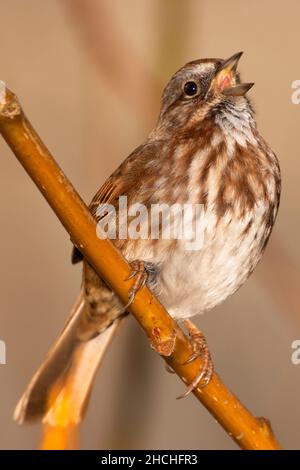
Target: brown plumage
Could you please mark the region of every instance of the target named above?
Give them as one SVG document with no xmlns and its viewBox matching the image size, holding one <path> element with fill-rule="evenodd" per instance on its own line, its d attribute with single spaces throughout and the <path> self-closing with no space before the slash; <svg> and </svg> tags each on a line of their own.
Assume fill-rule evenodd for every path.
<svg viewBox="0 0 300 470">
<path fill-rule="evenodd" d="M 236 69 L 241 54 L 237 54 L 227 60 L 206 59 L 188 63 L 173 76 L 163 92 L 161 110 L 157 124 L 145 143 L 134 151 L 120 166 L 100 189 L 90 204 L 90 210 L 97 219 L 98 204 L 109 203 L 118 208 L 119 196 L 127 196 L 129 205 L 142 202 L 149 210 L 153 204 L 204 204 L 203 246 L 197 251 L 186 251 L 181 240 L 166 240 L 116 239 L 116 244 L 128 261 L 142 260 L 153 270 L 148 279 L 149 285 L 172 316 L 177 319 L 184 319 L 209 310 L 233 293 L 243 284 L 260 260 L 275 221 L 280 197 L 280 172 L 277 158 L 258 132 L 252 108 L 245 95 L 252 85 L 242 83 Z M 15 417 L 19 422 L 41 418 L 48 412 L 44 419 L 49 422 L 54 419 L 49 404 L 49 392 L 56 383 L 56 401 L 68 386 L 73 399 L 73 411 L 68 421 L 79 421 L 85 408 L 95 373 L 111 336 L 123 313 L 123 308 L 115 295 L 84 260 L 83 283 L 80 301 L 70 321 L 63 332 L 58 343 L 34 378 L 17 407 Z M 80 253 L 75 249 L 72 260 L 79 261 Z"/>
</svg>

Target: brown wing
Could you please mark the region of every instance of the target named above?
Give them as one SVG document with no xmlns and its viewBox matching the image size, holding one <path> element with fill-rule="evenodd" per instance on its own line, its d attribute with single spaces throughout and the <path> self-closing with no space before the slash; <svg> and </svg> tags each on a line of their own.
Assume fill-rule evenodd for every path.
<svg viewBox="0 0 300 470">
<path fill-rule="evenodd" d="M 116 203 L 120 194 L 122 194 L 124 185 L 123 186 L 121 178 L 117 178 L 113 175 L 106 181 L 95 195 L 92 200 L 89 206 L 90 211 L 96 220 L 96 212 L 99 204 L 103 203 L 107 203 L 112 204 Z"/>
<path fill-rule="evenodd" d="M 93 338 L 103 331 L 118 318 L 124 314 L 123 306 L 114 293 L 97 274 L 89 264 L 83 259 L 83 284 L 85 304 L 86 307 L 80 318 L 80 324 L 78 325 L 77 336 L 82 341 L 87 341 Z M 138 188 L 145 190 L 145 178 L 147 181 L 145 170 L 145 164 L 150 156 L 147 145 L 141 147 L 131 154 L 103 185 L 91 201 L 89 208 L 96 221 L 98 222 L 97 210 L 100 204 L 112 204 L 117 208 L 120 195 L 126 195 L 130 199 L 138 196 Z M 121 245 L 116 245 L 121 249 Z"/>
<path fill-rule="evenodd" d="M 122 179 L 114 174 L 108 178 L 95 195 L 89 205 L 90 212 L 96 220 L 96 213 L 98 206 L 102 203 L 106 203 L 115 204 L 117 201 L 119 196 L 122 192 L 125 184 L 122 184 Z M 79 250 L 75 247 L 73 248 L 71 259 L 73 265 L 83 260 L 83 256 Z"/>
<path fill-rule="evenodd" d="M 95 337 L 101 332 L 107 329 L 122 313 L 123 308 L 119 300 L 111 290 L 105 283 L 96 273 L 92 267 L 84 260 L 82 254 L 74 247 L 72 260 L 74 257 L 74 252 L 83 262 L 83 284 L 85 303 L 85 309 L 81 316 L 77 331 L 78 338 L 82 341 L 87 341 Z M 123 181 L 114 174 L 107 180 L 96 194 L 90 203 L 89 208 L 93 216 L 97 220 L 96 212 L 100 203 L 108 203 L 113 204 L 118 201 L 118 197 L 123 186 L 120 181 Z"/>
<path fill-rule="evenodd" d="M 120 195 L 125 195 L 131 187 L 132 188 L 144 173 L 144 165 L 147 161 L 155 159 L 155 156 L 161 151 L 161 144 L 158 140 L 157 142 L 143 145 L 134 150 L 114 173 L 106 181 L 95 195 L 90 203 L 89 208 L 96 220 L 96 212 L 99 204 L 103 203 L 116 204 Z M 73 247 L 72 256 L 72 265 L 83 260 L 83 257 L 80 251 L 75 247 Z"/>
</svg>

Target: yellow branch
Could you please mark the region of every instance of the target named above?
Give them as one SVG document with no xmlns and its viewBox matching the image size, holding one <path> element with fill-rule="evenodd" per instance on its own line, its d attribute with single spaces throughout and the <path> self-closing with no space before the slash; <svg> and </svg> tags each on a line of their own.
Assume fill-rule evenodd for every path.
<svg viewBox="0 0 300 470">
<path fill-rule="evenodd" d="M 132 280 L 124 281 L 130 274 L 130 266 L 110 241 L 99 239 L 96 234 L 96 224 L 87 207 L 57 164 L 41 140 L 24 114 L 15 95 L 5 88 L 0 95 L 0 132 L 24 168 L 38 187 L 69 234 L 73 242 L 96 271 L 111 287 L 121 300 L 126 304 Z M 275 450 L 280 448 L 267 421 L 253 416 L 227 388 L 215 372 L 209 385 L 203 389 L 194 389 L 194 394 L 242 449 L 260 450 L 265 449 Z M 168 363 L 185 383 L 190 383 L 201 367 L 200 358 L 187 365 L 183 365 L 191 353 L 191 348 L 188 340 L 176 323 L 149 290 L 145 286 L 136 296 L 130 310 L 147 335 L 151 343 L 155 345 Z"/>
</svg>

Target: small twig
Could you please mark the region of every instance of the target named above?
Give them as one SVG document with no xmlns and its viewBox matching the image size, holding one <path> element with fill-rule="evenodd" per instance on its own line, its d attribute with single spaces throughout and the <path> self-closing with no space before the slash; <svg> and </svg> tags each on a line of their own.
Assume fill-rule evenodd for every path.
<svg viewBox="0 0 300 470">
<path fill-rule="evenodd" d="M 96 271 L 112 288 L 125 305 L 132 281 L 124 281 L 130 273 L 130 266 L 110 241 L 99 239 L 96 234 L 96 223 L 88 209 L 38 136 L 23 112 L 15 95 L 5 88 L 0 103 L 0 132 L 18 159 L 44 196 L 70 235 L 73 242 L 80 250 Z M 196 389 L 193 393 L 203 404 L 242 449 L 263 449 L 275 450 L 280 448 L 266 420 L 254 417 L 226 387 L 215 373 L 208 386 L 203 389 Z M 130 308 L 131 312 L 144 330 L 151 343 L 155 343 L 167 362 L 185 383 L 191 382 L 201 366 L 201 360 L 198 359 L 187 365 L 183 365 L 191 353 L 191 348 L 188 340 L 176 323 L 149 290 L 145 286 L 138 294 Z"/>
</svg>

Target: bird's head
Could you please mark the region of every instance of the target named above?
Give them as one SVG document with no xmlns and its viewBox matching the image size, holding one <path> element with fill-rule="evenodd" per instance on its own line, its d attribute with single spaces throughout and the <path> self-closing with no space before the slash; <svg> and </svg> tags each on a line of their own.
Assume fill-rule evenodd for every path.
<svg viewBox="0 0 300 470">
<path fill-rule="evenodd" d="M 236 115 L 243 110 L 250 108 L 249 102 L 245 95 L 255 83 L 242 83 L 236 67 L 243 52 L 238 52 L 226 60 L 216 59 L 203 59 L 190 62 L 176 72 L 172 77 L 163 91 L 161 109 L 158 126 L 166 131 L 173 131 L 184 126 L 196 124 L 209 117 L 213 117 L 227 109 L 236 111 Z"/>
</svg>

